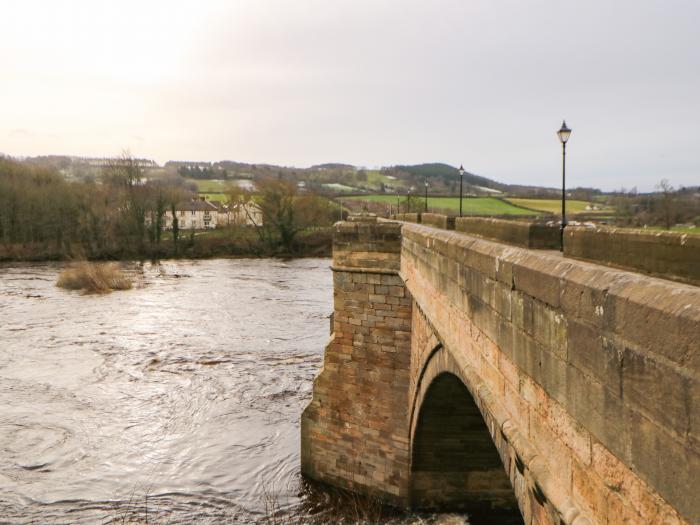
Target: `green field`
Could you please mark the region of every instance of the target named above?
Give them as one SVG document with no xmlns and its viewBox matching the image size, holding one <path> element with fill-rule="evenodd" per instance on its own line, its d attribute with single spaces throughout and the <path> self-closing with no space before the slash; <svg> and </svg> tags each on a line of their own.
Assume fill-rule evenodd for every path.
<svg viewBox="0 0 700 525">
<path fill-rule="evenodd" d="M 515 198 L 508 198 L 506 200 L 517 206 L 521 206 L 527 208 L 553 214 L 561 213 L 561 200 L 557 199 L 537 199 Z M 574 213 L 588 213 L 609 212 L 610 210 L 598 204 L 601 209 L 598 211 L 586 210 L 586 207 L 589 203 L 585 201 L 575 200 L 566 200 L 566 206 L 567 212 Z"/>
<path fill-rule="evenodd" d="M 367 182 L 371 185 L 378 187 L 383 183 L 395 187 L 401 187 L 405 186 L 405 182 L 399 179 L 389 177 L 383 174 L 378 170 L 366 170 L 367 178 Z"/>
<path fill-rule="evenodd" d="M 463 215 L 519 215 L 523 216 L 536 215 L 536 212 L 517 207 L 501 200 L 490 197 L 465 197 L 463 200 Z M 459 197 L 428 197 L 428 211 L 447 211 L 453 213 L 459 213 Z M 397 197 L 394 195 L 367 195 L 341 198 L 343 201 L 347 200 L 375 202 L 384 203 L 388 206 L 391 205 L 395 207 L 397 203 Z M 424 198 L 417 196 L 411 198 L 420 204 L 424 203 Z M 401 200 L 402 206 L 405 206 L 406 197 L 402 195 Z"/>
<path fill-rule="evenodd" d="M 219 180 L 197 179 L 186 179 L 190 182 L 194 182 L 197 186 L 199 193 L 218 193 L 222 192 L 225 188 L 227 181 Z"/>
<path fill-rule="evenodd" d="M 228 202 L 229 198 L 226 194 L 222 193 L 201 193 L 197 194 L 201 197 L 206 197 L 207 200 L 215 201 L 219 201 L 223 203 Z"/>
</svg>

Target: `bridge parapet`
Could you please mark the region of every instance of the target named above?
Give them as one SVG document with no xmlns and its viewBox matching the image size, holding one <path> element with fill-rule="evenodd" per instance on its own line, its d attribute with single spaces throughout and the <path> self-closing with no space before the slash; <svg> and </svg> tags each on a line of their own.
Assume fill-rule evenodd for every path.
<svg viewBox="0 0 700 525">
<path fill-rule="evenodd" d="M 529 250 L 416 224 L 377 223 L 367 218 L 337 225 L 334 252 L 334 333 L 326 350 L 324 368 L 314 384 L 314 399 L 302 417 L 302 469 L 306 475 L 341 486 L 386 497 L 398 505 L 452 505 L 473 497 L 495 509 L 508 499 L 493 460 L 496 453 L 526 524 L 700 523 L 700 500 L 695 496 L 700 462 L 700 288 L 566 258 L 555 252 Z"/>
<path fill-rule="evenodd" d="M 566 256 L 592 261 L 616 267 L 636 270 L 693 284 L 700 285 L 700 235 L 694 235 L 677 232 L 634 230 L 599 226 L 595 228 L 567 227 L 565 231 L 564 244 L 564 252 Z"/>
<path fill-rule="evenodd" d="M 455 221 L 455 230 L 472 235 L 527 248 L 538 249 L 558 249 L 560 245 L 560 236 L 559 227 L 555 225 L 548 225 L 540 222 L 520 221 L 480 217 L 457 217 Z"/>
<path fill-rule="evenodd" d="M 700 501 L 695 496 L 695 484 L 700 475 L 700 450 L 698 436 L 700 413 L 696 408 L 700 393 L 700 288 L 567 259 L 555 253 L 526 250 L 408 223 L 403 227 L 402 275 L 414 299 L 414 308 L 422 312 L 436 335 L 458 364 L 461 376 L 476 399 L 482 399 L 482 412 L 495 420 L 494 440 L 507 428 L 518 433 L 526 448 L 536 451 L 531 461 L 547 466 L 549 485 L 565 492 L 558 511 L 563 517 L 567 500 L 573 503 L 578 513 L 595 523 L 625 523 L 624 519 L 645 523 L 700 523 Z M 523 505 L 524 498 L 518 497 L 525 515 L 532 517 L 536 504 Z M 530 479 L 543 488 L 547 485 L 533 472 Z M 515 487 L 519 478 L 510 471 Z"/>
</svg>

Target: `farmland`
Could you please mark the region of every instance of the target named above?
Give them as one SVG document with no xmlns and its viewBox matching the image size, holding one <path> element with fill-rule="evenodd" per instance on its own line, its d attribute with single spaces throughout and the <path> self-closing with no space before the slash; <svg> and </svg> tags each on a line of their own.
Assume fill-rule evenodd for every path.
<svg viewBox="0 0 700 525">
<path fill-rule="evenodd" d="M 517 206 L 552 214 L 557 214 L 561 213 L 561 199 L 538 199 L 516 198 L 508 198 L 507 201 Z M 572 214 L 583 213 L 609 212 L 611 210 L 602 205 L 596 204 L 600 209 L 594 211 L 585 209 L 590 203 L 585 201 L 577 200 L 567 200 L 566 205 L 567 212 Z"/>
<path fill-rule="evenodd" d="M 536 211 L 524 209 L 500 199 L 489 197 L 464 197 L 463 202 L 463 215 L 503 215 L 528 216 L 537 215 Z M 428 211 L 445 211 L 451 213 L 459 213 L 459 197 L 428 197 Z M 397 203 L 397 197 L 392 195 L 383 195 L 375 194 L 340 198 L 349 208 L 352 202 L 363 202 L 381 203 L 395 208 Z M 424 198 L 419 196 L 412 197 L 413 206 L 424 204 Z M 401 197 L 401 207 L 405 206 L 406 198 Z"/>
</svg>

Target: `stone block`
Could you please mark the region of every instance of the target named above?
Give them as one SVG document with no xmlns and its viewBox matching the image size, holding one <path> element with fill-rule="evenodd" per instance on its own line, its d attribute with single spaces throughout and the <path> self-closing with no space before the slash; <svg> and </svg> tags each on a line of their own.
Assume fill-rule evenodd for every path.
<svg viewBox="0 0 700 525">
<path fill-rule="evenodd" d="M 648 483 L 686 519 L 691 523 L 700 523 L 700 500 L 697 496 L 697 482 L 700 477 L 700 455 L 672 437 L 663 429 L 641 414 L 632 413 L 629 420 L 634 429 L 631 441 L 631 466 Z"/>
<path fill-rule="evenodd" d="M 531 297 L 538 299 L 555 308 L 559 307 L 561 287 L 560 275 L 552 272 L 552 257 L 540 257 L 528 256 L 519 264 L 513 264 L 513 282 L 516 289 Z"/>
<path fill-rule="evenodd" d="M 555 472 L 560 483 L 565 486 L 570 486 L 572 480 L 573 454 L 559 438 L 556 433 L 536 411 L 530 411 L 530 439 L 546 462 L 552 472 Z"/>
<path fill-rule="evenodd" d="M 602 482 L 595 473 L 585 467 L 574 461 L 572 465 L 572 494 L 575 501 L 583 506 L 589 516 L 595 516 L 599 522 L 606 523 L 608 519 L 607 497 L 608 491 Z"/>
<path fill-rule="evenodd" d="M 592 462 L 592 440 L 589 432 L 582 427 L 560 403 L 550 398 L 541 413 L 541 417 L 545 420 L 546 424 L 552 429 L 564 445 L 568 447 L 573 453 L 578 462 L 582 465 L 588 467 Z"/>
<path fill-rule="evenodd" d="M 621 380 L 622 372 L 622 352 L 610 337 L 606 337 L 600 330 L 584 322 L 576 320 L 569 320 L 567 324 L 567 337 L 568 361 L 580 369 L 592 375 L 609 389 L 621 396 L 622 392 Z"/>
<path fill-rule="evenodd" d="M 566 318 L 553 308 L 537 300 L 532 300 L 527 302 L 527 306 L 531 309 L 528 320 L 530 324 L 525 330 L 531 335 L 549 351 L 555 354 L 562 359 L 567 359 L 567 322 Z"/>
<path fill-rule="evenodd" d="M 650 522 L 646 521 L 626 503 L 619 494 L 609 491 L 606 495 L 606 507 L 607 505 L 609 519 L 608 523 L 623 525 L 649 525 Z"/>
<path fill-rule="evenodd" d="M 534 339 L 513 326 L 512 334 L 513 338 L 513 354 L 512 359 L 519 369 L 537 383 L 542 385 L 542 377 L 540 363 L 540 358 L 542 350 Z"/>
<path fill-rule="evenodd" d="M 612 392 L 594 378 L 585 374 L 575 367 L 570 365 L 567 369 L 566 392 L 566 400 L 562 404 L 575 420 L 587 430 L 599 441 L 603 443 L 617 456 L 627 462 L 631 461 L 631 437 L 636 430 L 629 423 L 631 410 L 625 406 L 621 398 Z"/>
<path fill-rule="evenodd" d="M 690 373 L 700 374 L 700 288 L 665 282 L 640 276 L 626 275 L 611 286 L 606 297 L 604 319 L 605 327 L 640 349 L 666 358 L 681 366 Z"/>
<path fill-rule="evenodd" d="M 568 363 L 555 354 L 544 349 L 542 346 L 538 345 L 539 352 L 540 372 L 540 378 L 539 382 L 551 398 L 566 405 L 568 388 Z"/>
<path fill-rule="evenodd" d="M 679 436 L 684 438 L 689 430 L 690 420 L 690 412 L 689 408 L 693 402 L 691 398 L 691 377 L 683 373 L 675 367 L 661 362 L 648 355 L 637 352 L 630 348 L 625 348 L 623 354 L 622 381 L 623 399 L 635 409 L 642 412 L 661 426 L 672 430 Z"/>
</svg>

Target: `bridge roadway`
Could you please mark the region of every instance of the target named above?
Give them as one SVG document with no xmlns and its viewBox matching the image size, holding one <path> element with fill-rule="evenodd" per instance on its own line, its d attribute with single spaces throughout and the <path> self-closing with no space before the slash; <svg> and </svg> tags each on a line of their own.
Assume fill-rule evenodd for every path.
<svg viewBox="0 0 700 525">
<path fill-rule="evenodd" d="M 518 510 L 526 524 L 700 524 L 700 287 L 565 258 L 555 252 L 524 249 L 419 224 L 380 222 L 366 214 L 336 225 L 333 256 L 334 300 L 333 332 L 325 351 L 324 368 L 314 382 L 313 398 L 302 417 L 302 472 L 311 478 L 410 507 L 500 511 Z"/>
</svg>

